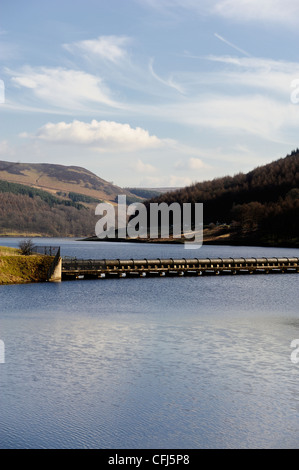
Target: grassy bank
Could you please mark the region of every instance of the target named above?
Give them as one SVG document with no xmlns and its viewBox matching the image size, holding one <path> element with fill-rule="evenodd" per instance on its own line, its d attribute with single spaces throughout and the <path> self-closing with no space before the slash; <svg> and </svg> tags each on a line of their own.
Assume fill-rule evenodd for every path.
<svg viewBox="0 0 299 470">
<path fill-rule="evenodd" d="M 47 280 L 47 274 L 54 258 L 55 257 L 35 254 L 27 256 L 22 255 L 18 249 L 5 247 L 0 247 L 0 285 L 7 284 L 13 284 L 33 282 L 43 282 Z"/>
</svg>

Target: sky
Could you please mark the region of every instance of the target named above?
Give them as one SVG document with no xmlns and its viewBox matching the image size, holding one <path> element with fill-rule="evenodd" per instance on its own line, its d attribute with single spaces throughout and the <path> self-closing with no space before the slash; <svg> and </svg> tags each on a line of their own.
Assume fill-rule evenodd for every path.
<svg viewBox="0 0 299 470">
<path fill-rule="evenodd" d="M 17 162 L 52 163 L 84 167 L 106 180 L 123 187 L 180 187 L 218 177 L 245 172 L 283 157 L 299 146 L 299 4 L 298 0 L 55 0 L 49 2 L 36 0 L 0 0 L 0 160 Z"/>
</svg>

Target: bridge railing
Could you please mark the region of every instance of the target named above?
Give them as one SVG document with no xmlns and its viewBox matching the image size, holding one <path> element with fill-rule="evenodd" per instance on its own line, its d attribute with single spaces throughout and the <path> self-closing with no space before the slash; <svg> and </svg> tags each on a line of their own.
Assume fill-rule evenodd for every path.
<svg viewBox="0 0 299 470">
<path fill-rule="evenodd" d="M 209 267 L 213 268 L 218 267 L 254 267 L 289 265 L 298 266 L 299 258 L 284 258 L 210 258 L 200 259 L 196 258 L 190 259 L 172 259 L 174 258 L 166 259 L 114 259 L 88 260 L 72 258 L 63 258 L 63 270 L 69 270 L 116 269 L 121 269 L 125 267 L 129 269 L 148 268 L 152 267 L 161 268 L 190 267 Z"/>
<path fill-rule="evenodd" d="M 56 256 L 58 251 L 59 251 L 60 254 L 60 246 L 47 246 L 37 245 L 32 248 L 32 252 L 35 253 L 50 256 Z"/>
</svg>

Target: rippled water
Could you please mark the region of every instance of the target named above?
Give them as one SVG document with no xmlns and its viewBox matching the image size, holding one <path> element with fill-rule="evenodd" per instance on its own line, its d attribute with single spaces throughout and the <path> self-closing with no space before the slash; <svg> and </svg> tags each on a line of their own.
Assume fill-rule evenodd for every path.
<svg viewBox="0 0 299 470">
<path fill-rule="evenodd" d="M 0 286 L 0 338 L 5 344 L 5 363 L 0 365 L 0 448 L 106 448 L 111 449 L 132 448 L 297 448 L 299 444 L 299 365 L 291 362 L 291 341 L 299 336 L 298 287 L 299 275 L 295 274 L 244 276 L 86 280 L 57 283 Z M 60 244 L 63 255 L 90 258 L 196 257 L 257 256 L 299 256 L 299 250 L 262 248 L 204 247 L 197 252 L 184 250 L 181 246 L 148 246 L 131 244 L 78 242 L 69 240 L 38 240 L 39 244 Z M 0 245 L 18 246 L 18 239 L 0 239 Z"/>
</svg>

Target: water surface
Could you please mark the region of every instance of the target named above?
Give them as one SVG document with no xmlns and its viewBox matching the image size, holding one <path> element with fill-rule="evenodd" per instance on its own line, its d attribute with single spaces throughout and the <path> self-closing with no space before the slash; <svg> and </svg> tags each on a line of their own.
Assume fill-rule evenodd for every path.
<svg viewBox="0 0 299 470">
<path fill-rule="evenodd" d="M 293 274 L 211 277 L 85 280 L 57 283 L 0 286 L 0 338 L 5 344 L 5 364 L 0 364 L 0 448 L 247 448 L 297 448 L 299 443 L 299 365 L 291 363 L 291 341 L 299 336 L 298 293 L 298 274 Z M 63 239 L 38 239 L 35 243 L 61 245 L 63 255 L 87 258 L 227 257 L 276 256 L 299 256 L 299 250 L 247 247 L 202 247 L 196 256 L 194 250 L 186 250 L 181 246 L 81 242 Z M 1 239 L 0 245 L 18 246 L 18 239 Z"/>
</svg>

